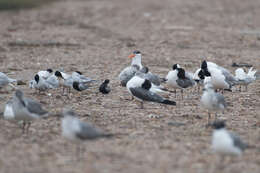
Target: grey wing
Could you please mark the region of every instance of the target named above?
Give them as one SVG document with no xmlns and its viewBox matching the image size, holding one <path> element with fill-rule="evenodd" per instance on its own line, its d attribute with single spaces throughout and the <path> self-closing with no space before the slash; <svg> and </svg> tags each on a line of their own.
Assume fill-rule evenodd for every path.
<svg viewBox="0 0 260 173">
<path fill-rule="evenodd" d="M 159 95 L 158 95 L 147 90 L 143 88 L 139 87 L 137 88 L 130 88 L 130 90 L 133 95 L 134 96 L 142 100 L 147 101 L 162 103 L 164 100 L 164 98 Z"/>
<path fill-rule="evenodd" d="M 51 76 L 45 81 L 54 88 L 58 88 L 59 86 L 59 82 L 57 78 L 58 77 L 52 76 Z"/>
<path fill-rule="evenodd" d="M 161 80 L 158 76 L 153 74 L 149 72 L 146 74 L 146 78 L 154 84 L 158 86 L 161 84 Z"/>
<path fill-rule="evenodd" d="M 126 86 L 127 82 L 134 76 L 137 71 L 136 68 L 135 68 L 131 66 L 126 68 L 119 74 L 119 80 L 120 80 L 122 85 L 125 86 Z"/>
<path fill-rule="evenodd" d="M 89 89 L 88 85 L 87 85 L 83 83 L 79 83 L 79 89 L 82 91 L 87 89 L 88 87 Z"/>
<path fill-rule="evenodd" d="M 233 133 L 231 133 L 229 132 L 230 137 L 234 140 L 233 141 L 234 146 L 238 147 L 239 148 L 243 151 L 249 146 L 243 142 L 240 138 L 240 137 Z"/>
<path fill-rule="evenodd" d="M 44 115 L 49 112 L 47 112 L 47 111 L 43 109 L 40 103 L 36 101 L 29 98 L 24 98 L 26 106 L 29 112 L 32 113 L 39 115 Z"/>
<path fill-rule="evenodd" d="M 238 81 L 229 71 L 224 68 L 221 68 L 222 73 L 225 77 L 226 82 L 230 84 L 231 85 L 237 84 L 238 82 Z"/>
<path fill-rule="evenodd" d="M 194 85 L 193 81 L 188 79 L 177 79 L 176 82 L 180 87 L 185 88 L 186 88 L 190 87 Z"/>
<path fill-rule="evenodd" d="M 218 104 L 222 104 L 225 108 L 227 105 L 225 101 L 225 99 L 223 95 L 219 93 L 216 93 L 216 96 Z"/>
<path fill-rule="evenodd" d="M 97 128 L 96 128 L 90 124 L 88 123 L 83 122 L 79 122 L 80 124 L 79 123 L 80 127 L 80 129 L 77 133 L 76 131 L 76 136 L 81 139 L 84 140 L 89 139 L 93 139 L 103 136 L 103 134 L 101 130 Z"/>
</svg>

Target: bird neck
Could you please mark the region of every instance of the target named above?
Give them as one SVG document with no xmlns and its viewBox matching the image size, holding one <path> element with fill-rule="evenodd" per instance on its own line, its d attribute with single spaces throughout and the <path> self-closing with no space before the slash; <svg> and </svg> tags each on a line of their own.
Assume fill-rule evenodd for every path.
<svg viewBox="0 0 260 173">
<path fill-rule="evenodd" d="M 139 65 L 137 66 L 142 67 L 141 60 L 141 55 L 136 55 L 132 60 L 131 66 L 132 65 Z"/>
</svg>

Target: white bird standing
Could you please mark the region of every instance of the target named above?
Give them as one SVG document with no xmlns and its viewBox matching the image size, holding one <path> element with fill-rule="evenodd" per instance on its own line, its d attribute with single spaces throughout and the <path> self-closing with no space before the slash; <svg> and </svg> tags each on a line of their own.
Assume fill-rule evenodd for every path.
<svg viewBox="0 0 260 173">
<path fill-rule="evenodd" d="M 131 66 L 129 66 L 125 68 L 120 72 L 119 77 L 120 82 L 122 86 L 126 86 L 128 81 L 134 76 L 136 72 L 143 68 L 141 61 L 142 61 L 142 56 L 140 51 L 137 50 L 135 51 L 130 55 L 128 57 L 132 59 Z"/>
<path fill-rule="evenodd" d="M 242 68 L 240 68 L 236 69 L 235 74 L 235 76 L 238 80 L 238 82 L 240 86 L 240 92 L 241 90 L 241 85 L 244 85 L 246 89 L 247 92 L 248 85 L 254 81 L 256 80 L 256 75 L 255 77 L 257 70 L 253 70 L 253 67 L 251 67 L 248 72 L 249 73 L 245 73 L 244 69 Z"/>
<path fill-rule="evenodd" d="M 178 73 L 177 68 L 180 68 L 180 65 L 178 64 L 174 64 L 171 71 L 169 71 L 165 79 L 166 79 L 166 83 L 171 87 L 174 88 L 175 92 L 175 98 L 176 96 L 176 89 L 179 89 L 179 87 L 176 81 L 178 79 L 177 75 Z"/>
<path fill-rule="evenodd" d="M 248 145 L 243 142 L 236 134 L 232 133 L 225 129 L 225 122 L 223 121 L 217 121 L 213 123 L 213 125 L 214 129 L 212 137 L 212 142 L 211 149 L 215 152 L 226 155 L 241 155 L 246 148 L 248 148 Z"/>
<path fill-rule="evenodd" d="M 211 112 L 215 112 L 215 120 L 217 120 L 217 112 L 221 111 L 223 112 L 226 108 L 227 104 L 226 103 L 223 95 L 219 93 L 216 93 L 211 82 L 212 82 L 211 78 L 210 77 L 206 77 L 204 81 L 204 85 L 203 94 L 201 98 L 201 103 L 204 108 L 208 110 L 208 125 L 210 121 Z"/>
<path fill-rule="evenodd" d="M 232 91 L 231 88 L 232 86 L 237 84 L 238 81 L 237 80 L 229 71 L 222 67 L 217 65 L 217 64 L 211 62 L 203 61 L 201 65 L 201 68 L 205 76 L 211 76 L 212 84 L 215 89 L 221 89 L 225 90 Z"/>
<path fill-rule="evenodd" d="M 16 91 L 13 97 L 13 102 L 12 106 L 14 115 L 15 116 L 15 120 L 19 121 L 22 120 L 23 122 L 23 132 L 26 130 L 28 133 L 29 128 L 31 124 L 31 121 L 48 116 L 48 112 L 42 108 L 41 104 L 38 102 L 29 98 L 26 98 L 21 90 L 16 90 Z M 28 124 L 26 129 L 25 129 L 26 125 L 27 124 Z"/>
</svg>

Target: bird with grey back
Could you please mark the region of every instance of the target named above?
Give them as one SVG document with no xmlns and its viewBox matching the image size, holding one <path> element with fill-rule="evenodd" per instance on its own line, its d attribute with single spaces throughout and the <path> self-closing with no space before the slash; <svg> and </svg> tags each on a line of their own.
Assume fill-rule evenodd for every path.
<svg viewBox="0 0 260 173">
<path fill-rule="evenodd" d="M 16 88 L 15 87 L 12 83 L 17 82 L 17 80 L 15 79 L 10 78 L 5 74 L 1 72 L 0 73 L 0 89 L 8 85 L 12 87 L 12 88 Z"/>
<path fill-rule="evenodd" d="M 222 112 L 226 109 L 227 105 L 225 101 L 225 99 L 223 95 L 219 93 L 215 92 L 214 88 L 211 82 L 211 77 L 206 77 L 204 80 L 204 85 L 203 94 L 200 101 L 203 107 L 208 110 L 208 123 L 209 125 L 211 114 L 211 112 L 215 112 L 215 120 L 217 120 L 217 112 L 222 111 Z"/>
<path fill-rule="evenodd" d="M 23 122 L 23 133 L 26 129 L 27 133 L 31 124 L 31 121 L 41 118 L 47 117 L 48 115 L 48 111 L 44 110 L 39 102 L 29 98 L 25 97 L 22 91 L 18 89 L 15 93 L 13 97 L 13 112 L 16 120 L 20 121 L 21 119 Z M 27 124 L 27 129 L 26 127 Z"/>
<path fill-rule="evenodd" d="M 214 152 L 225 155 L 241 155 L 245 149 L 249 147 L 249 146 L 242 141 L 239 136 L 235 134 L 228 131 L 225 127 L 225 122 L 223 121 L 215 121 L 212 126 L 213 126 L 214 130 L 212 136 L 212 141 L 211 148 Z"/>
</svg>

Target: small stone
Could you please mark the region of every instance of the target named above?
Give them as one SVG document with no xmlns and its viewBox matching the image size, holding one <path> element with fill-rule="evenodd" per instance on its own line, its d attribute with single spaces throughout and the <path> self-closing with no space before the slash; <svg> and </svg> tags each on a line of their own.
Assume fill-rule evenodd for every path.
<svg viewBox="0 0 260 173">
<path fill-rule="evenodd" d="M 26 85 L 26 82 L 25 82 L 21 80 L 17 80 L 17 85 Z"/>
<path fill-rule="evenodd" d="M 168 125 L 171 126 L 179 127 L 180 126 L 185 126 L 187 124 L 179 122 L 175 122 L 171 121 L 172 122 L 168 122 Z"/>
<path fill-rule="evenodd" d="M 156 118 L 157 119 L 161 117 L 160 115 L 151 114 L 147 117 L 152 118 Z"/>
</svg>

